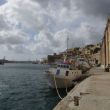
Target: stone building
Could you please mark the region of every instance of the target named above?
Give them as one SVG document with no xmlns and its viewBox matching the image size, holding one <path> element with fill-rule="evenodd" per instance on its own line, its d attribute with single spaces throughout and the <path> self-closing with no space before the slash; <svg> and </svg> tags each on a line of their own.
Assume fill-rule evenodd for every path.
<svg viewBox="0 0 110 110">
<path fill-rule="evenodd" d="M 101 63 L 102 67 L 106 68 L 106 66 L 107 68 L 110 63 L 110 16 L 108 19 L 104 33 L 104 36 L 102 41 L 101 50 Z"/>
</svg>

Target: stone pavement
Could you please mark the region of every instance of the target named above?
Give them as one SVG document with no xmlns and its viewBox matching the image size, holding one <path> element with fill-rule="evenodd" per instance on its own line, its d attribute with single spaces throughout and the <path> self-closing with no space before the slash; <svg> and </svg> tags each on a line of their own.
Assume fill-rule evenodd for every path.
<svg viewBox="0 0 110 110">
<path fill-rule="evenodd" d="M 53 110 L 110 110 L 110 72 L 104 72 L 102 69 L 98 68 L 94 68 L 89 71 L 92 75 L 88 78 L 83 81 L 72 89 L 65 98 L 61 101 L 59 103 Z M 78 98 L 75 98 L 76 97 Z"/>
</svg>

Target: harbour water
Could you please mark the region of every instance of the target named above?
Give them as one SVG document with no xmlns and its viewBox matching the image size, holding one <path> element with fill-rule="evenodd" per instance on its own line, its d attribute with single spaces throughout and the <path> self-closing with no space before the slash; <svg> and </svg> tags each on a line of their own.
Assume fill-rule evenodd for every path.
<svg viewBox="0 0 110 110">
<path fill-rule="evenodd" d="M 57 95 L 55 90 L 50 88 L 48 85 L 48 79 L 47 79 L 45 71 L 48 69 L 48 66 L 44 65 L 30 64 L 6 64 L 4 65 L 0 65 L 0 110 L 52 110 L 52 109 L 59 101 L 59 99 Z"/>
</svg>

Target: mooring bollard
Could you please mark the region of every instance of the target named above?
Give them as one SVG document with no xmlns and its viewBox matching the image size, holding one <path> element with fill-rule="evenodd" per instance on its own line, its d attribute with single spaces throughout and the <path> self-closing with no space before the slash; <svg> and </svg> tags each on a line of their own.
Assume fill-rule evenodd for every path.
<svg viewBox="0 0 110 110">
<path fill-rule="evenodd" d="M 78 96 L 74 96 L 74 104 L 75 106 L 79 106 L 79 97 Z"/>
</svg>

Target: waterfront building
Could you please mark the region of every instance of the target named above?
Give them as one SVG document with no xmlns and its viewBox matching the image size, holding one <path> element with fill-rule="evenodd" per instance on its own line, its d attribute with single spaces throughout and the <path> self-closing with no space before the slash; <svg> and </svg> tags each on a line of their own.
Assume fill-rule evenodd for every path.
<svg viewBox="0 0 110 110">
<path fill-rule="evenodd" d="M 103 68 L 107 68 L 110 64 L 110 18 L 109 16 L 106 26 L 104 33 L 104 36 L 102 41 L 101 50 L 101 64 Z"/>
<path fill-rule="evenodd" d="M 91 66 L 96 66 L 100 64 L 101 63 L 100 60 L 100 51 L 96 53 L 91 55 L 91 57 L 89 59 L 89 64 L 93 65 Z"/>
</svg>

